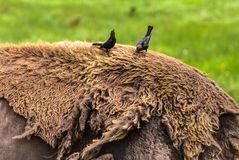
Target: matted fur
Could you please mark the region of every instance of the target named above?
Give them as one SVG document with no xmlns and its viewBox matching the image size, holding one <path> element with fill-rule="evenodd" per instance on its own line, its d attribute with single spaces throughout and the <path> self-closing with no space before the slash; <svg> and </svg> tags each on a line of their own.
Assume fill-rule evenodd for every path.
<svg viewBox="0 0 239 160">
<path fill-rule="evenodd" d="M 60 145 L 60 141 L 63 137 L 65 132 L 71 131 L 73 136 L 80 140 L 86 124 L 86 119 L 89 120 L 90 127 L 95 134 L 103 132 L 101 139 L 95 141 L 83 150 L 82 159 L 89 159 L 95 155 L 89 151 L 95 148 L 99 148 L 105 143 L 123 138 L 129 130 L 140 126 L 140 120 L 147 120 L 152 116 L 158 116 L 160 121 L 166 126 L 169 135 L 175 147 L 182 147 L 186 159 L 196 159 L 204 150 L 208 146 L 216 146 L 219 154 L 221 149 L 213 135 L 219 127 L 219 117 L 223 114 L 238 114 L 239 110 L 232 98 L 228 95 L 206 76 L 194 68 L 188 66 L 173 58 L 158 53 L 150 52 L 146 54 L 138 54 L 133 47 L 121 45 L 116 45 L 109 55 L 97 48 L 93 47 L 90 43 L 72 42 L 50 43 L 16 45 L 8 45 L 0 47 L 0 96 L 8 100 L 14 111 L 28 119 L 29 124 L 26 128 L 31 133 L 39 136 L 53 147 Z M 238 133 L 232 136 L 231 145 L 235 145 L 234 142 L 238 142 L 239 137 Z M 83 114 L 84 109 L 90 111 L 90 113 Z"/>
</svg>

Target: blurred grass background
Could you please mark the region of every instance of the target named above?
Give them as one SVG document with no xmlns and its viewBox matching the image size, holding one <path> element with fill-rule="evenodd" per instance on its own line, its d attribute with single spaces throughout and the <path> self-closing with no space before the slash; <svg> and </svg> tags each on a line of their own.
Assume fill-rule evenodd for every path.
<svg viewBox="0 0 239 160">
<path fill-rule="evenodd" d="M 144 35 L 148 24 L 154 25 L 153 36 L 151 40 L 150 49 L 159 51 L 171 56 L 175 57 L 190 65 L 194 66 L 205 72 L 239 102 L 239 4 L 238 0 L 174 0 L 130 0 L 117 0 L 113 1 L 107 0 L 13 0 L 0 0 L 0 43 L 16 43 L 31 42 L 48 41 L 52 42 L 57 41 L 68 40 L 73 41 L 77 40 L 84 41 L 104 41 L 108 36 L 111 29 L 115 28 L 118 43 L 135 45 L 140 38 Z"/>
</svg>

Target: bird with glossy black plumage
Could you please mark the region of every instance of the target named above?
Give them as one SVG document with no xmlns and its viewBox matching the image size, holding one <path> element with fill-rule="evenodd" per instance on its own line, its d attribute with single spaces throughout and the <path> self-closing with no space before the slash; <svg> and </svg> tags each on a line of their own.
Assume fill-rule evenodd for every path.
<svg viewBox="0 0 239 160">
<path fill-rule="evenodd" d="M 110 34 L 110 37 L 109 38 L 106 42 L 102 43 L 93 43 L 92 45 L 100 46 L 100 48 L 102 48 L 106 49 L 107 53 L 109 50 L 109 49 L 113 48 L 116 42 L 115 32 L 114 29 L 113 29 Z"/>
<path fill-rule="evenodd" d="M 136 52 L 140 52 L 141 51 L 146 50 L 146 53 L 149 46 L 149 42 L 151 38 L 151 33 L 153 29 L 153 26 L 149 25 L 148 28 L 146 35 L 143 37 L 145 38 L 143 38 L 137 43 L 136 48 Z"/>
</svg>

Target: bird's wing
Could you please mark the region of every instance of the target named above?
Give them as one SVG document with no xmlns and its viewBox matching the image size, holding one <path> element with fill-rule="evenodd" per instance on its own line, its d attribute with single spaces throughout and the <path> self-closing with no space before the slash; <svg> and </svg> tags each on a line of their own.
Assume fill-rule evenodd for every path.
<svg viewBox="0 0 239 160">
<path fill-rule="evenodd" d="M 151 35 L 144 37 L 143 42 L 142 46 L 143 45 L 144 46 L 148 46 L 151 36 Z"/>
<path fill-rule="evenodd" d="M 144 38 L 146 37 L 142 38 L 142 39 L 138 41 L 137 45 L 143 45 L 144 41 Z"/>
<path fill-rule="evenodd" d="M 149 40 L 150 42 L 151 35 L 150 35 L 148 36 L 147 36 L 141 39 L 137 44 L 137 45 L 148 46 Z"/>
<path fill-rule="evenodd" d="M 104 42 L 102 46 L 103 48 L 106 47 L 111 43 L 112 43 L 112 39 L 110 37 L 108 40 Z"/>
</svg>

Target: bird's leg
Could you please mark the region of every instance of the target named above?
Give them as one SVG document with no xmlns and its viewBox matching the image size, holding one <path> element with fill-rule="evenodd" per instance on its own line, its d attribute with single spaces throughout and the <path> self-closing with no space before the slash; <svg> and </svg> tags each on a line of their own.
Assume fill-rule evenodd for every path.
<svg viewBox="0 0 239 160">
<path fill-rule="evenodd" d="M 140 113 L 138 108 L 132 108 L 132 109 L 127 112 L 126 112 L 119 118 L 115 120 L 113 120 L 111 125 L 110 125 L 106 128 L 106 132 L 104 132 L 101 138 L 96 140 L 93 140 L 93 143 L 88 146 L 84 148 L 81 154 L 78 153 L 80 152 L 73 153 L 73 155 L 69 157 L 69 159 L 70 160 L 76 160 L 80 158 L 80 156 L 82 160 L 88 160 L 94 158 L 99 152 L 104 144 L 114 141 L 122 139 L 127 135 L 128 131 L 132 129 L 134 127 L 139 127 L 140 119 Z M 74 158 L 70 158 L 71 157 L 76 157 Z"/>
<path fill-rule="evenodd" d="M 29 118 L 31 119 L 28 119 L 23 133 L 19 135 L 12 137 L 12 139 L 22 139 L 27 137 L 27 139 L 30 139 L 31 135 L 35 134 L 35 132 L 36 134 L 38 130 L 40 125 L 33 120 L 33 118 Z"/>
</svg>

